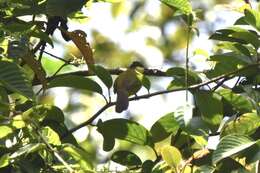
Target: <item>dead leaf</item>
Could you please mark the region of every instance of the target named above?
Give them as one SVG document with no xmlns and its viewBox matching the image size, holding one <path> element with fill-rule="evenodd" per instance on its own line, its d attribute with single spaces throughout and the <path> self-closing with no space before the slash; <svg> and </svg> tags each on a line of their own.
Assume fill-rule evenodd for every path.
<svg viewBox="0 0 260 173">
<path fill-rule="evenodd" d="M 65 32 L 71 39 L 80 51 L 81 52 L 83 56 L 85 61 L 89 67 L 94 64 L 94 62 L 93 53 L 89 43 L 86 41 L 86 37 L 87 35 L 84 31 L 80 30 L 76 30 L 71 32 L 65 31 Z"/>
</svg>

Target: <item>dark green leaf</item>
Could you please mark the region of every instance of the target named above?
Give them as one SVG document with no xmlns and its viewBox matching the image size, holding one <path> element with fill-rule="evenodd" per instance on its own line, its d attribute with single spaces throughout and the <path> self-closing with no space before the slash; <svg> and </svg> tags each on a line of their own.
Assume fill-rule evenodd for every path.
<svg viewBox="0 0 260 173">
<path fill-rule="evenodd" d="M 215 169 L 213 166 L 205 165 L 201 166 L 194 172 L 197 173 L 214 173 Z"/>
<path fill-rule="evenodd" d="M 229 158 L 227 158 L 223 160 L 222 164 L 219 164 L 217 169 L 218 169 L 219 172 L 224 173 L 251 173 L 251 171 L 247 170 L 245 167 L 245 166 L 238 162 L 233 159 Z"/>
<path fill-rule="evenodd" d="M 8 116 L 9 114 L 9 109 L 10 111 L 9 105 L 9 101 L 8 94 L 5 88 L 4 88 L 0 86 L 0 115 Z"/>
<path fill-rule="evenodd" d="M 196 104 L 198 107 L 201 113 L 202 117 L 203 120 L 208 123 L 214 125 L 218 125 L 222 121 L 223 115 L 223 106 L 221 101 L 221 97 L 218 95 L 209 91 L 198 91 L 200 92 L 196 92 L 195 95 Z"/>
<path fill-rule="evenodd" d="M 175 133 L 176 133 L 179 127 L 179 125 L 174 116 L 174 113 L 169 113 L 167 114 L 161 118 L 154 124 L 153 125 L 150 130 L 154 142 L 158 142 L 168 137 L 170 134 Z"/>
<path fill-rule="evenodd" d="M 65 119 L 64 120 L 64 115 L 61 109 L 55 106 L 49 105 L 51 106 L 47 106 L 46 104 L 47 114 L 44 120 L 45 121 L 56 121 L 60 123 L 63 123 Z"/>
<path fill-rule="evenodd" d="M 94 67 L 94 71 L 95 73 L 101 80 L 106 86 L 107 88 L 111 88 L 113 84 L 113 81 L 111 76 L 108 70 L 101 66 L 97 65 Z"/>
<path fill-rule="evenodd" d="M 151 160 L 147 160 L 143 163 L 141 173 L 148 173 L 152 172 L 152 170 L 155 165 L 155 163 Z"/>
<path fill-rule="evenodd" d="M 24 73 L 21 69 L 20 67 L 19 67 L 14 63 L 9 62 L 5 61 L 0 61 L 0 83 L 5 87 L 10 90 L 14 92 L 18 92 L 18 93 L 31 99 L 34 97 L 34 94 L 30 85 L 30 83 Z"/>
<path fill-rule="evenodd" d="M 100 94 L 102 94 L 102 89 L 99 85 L 99 84 L 92 80 L 88 78 L 81 77 L 81 76 L 72 75 L 68 75 L 66 76 L 62 76 L 54 79 L 49 82 L 48 88 L 59 87 L 71 87 L 73 88 L 87 90 L 99 93 Z"/>
<path fill-rule="evenodd" d="M 260 44 L 259 39 L 257 33 L 251 32 L 247 30 L 237 27 L 229 27 L 231 28 L 218 30 L 210 37 L 210 39 L 222 41 L 236 42 L 242 44 L 250 44 L 254 46 L 256 50 L 259 48 Z"/>
<path fill-rule="evenodd" d="M 249 24 L 255 28 L 259 31 L 260 31 L 260 12 L 255 10 L 247 9 L 244 11 L 245 15 L 244 20 Z"/>
<path fill-rule="evenodd" d="M 253 163 L 260 160 L 260 142 L 258 139 L 258 142 L 250 147 L 244 150 L 239 157 L 242 158 L 246 157 L 244 158 L 246 158 L 246 163 L 249 164 Z"/>
<path fill-rule="evenodd" d="M 111 160 L 122 165 L 129 167 L 136 167 L 141 165 L 142 163 L 142 162 L 139 157 L 135 154 L 129 151 L 119 150 L 121 151 L 117 151 L 111 156 Z"/>
<path fill-rule="evenodd" d="M 251 139 L 246 136 L 237 134 L 233 134 L 235 135 L 228 135 L 222 138 L 216 149 L 213 153 L 212 160 L 214 164 L 225 158 L 229 157 L 237 153 L 242 151 L 247 148 L 248 148 L 256 143 L 256 141 L 252 141 Z"/>
<path fill-rule="evenodd" d="M 242 56 L 240 55 L 242 54 L 237 54 L 233 52 L 229 53 L 227 53 L 216 55 L 214 55 L 210 57 L 210 61 L 212 61 L 216 63 L 213 69 L 212 69 L 205 73 L 207 77 L 211 78 L 231 72 L 239 69 L 240 68 L 249 64 L 249 60 L 248 57 Z M 247 74 L 245 70 L 243 74 Z M 242 74 L 238 74 L 236 75 L 240 75 Z M 249 70 L 251 70 L 250 68 Z"/>
<path fill-rule="evenodd" d="M 151 137 L 151 134 L 141 125 L 133 121 L 132 121 L 125 119 L 113 119 L 103 122 L 99 121 L 97 130 L 103 135 L 104 139 L 104 143 L 106 143 L 105 139 L 106 140 L 109 140 L 113 142 L 114 138 L 125 140 L 136 144 L 143 145 L 148 145 L 152 146 L 153 145 Z"/>
<path fill-rule="evenodd" d="M 167 69 L 166 73 L 168 77 L 169 76 L 176 78 L 184 78 L 186 73 L 186 70 L 184 68 L 180 67 L 175 67 Z M 198 75 L 194 72 L 193 71 L 189 71 L 188 73 L 189 83 L 192 84 L 200 83 L 202 81 Z"/>
<path fill-rule="evenodd" d="M 222 89 L 217 91 L 223 98 L 224 99 L 231 104 L 234 108 L 235 109 L 243 113 L 250 112 L 252 111 L 254 107 L 253 106 L 249 99 L 249 98 L 246 97 L 242 95 L 238 94 L 235 93 L 228 89 Z"/>
</svg>

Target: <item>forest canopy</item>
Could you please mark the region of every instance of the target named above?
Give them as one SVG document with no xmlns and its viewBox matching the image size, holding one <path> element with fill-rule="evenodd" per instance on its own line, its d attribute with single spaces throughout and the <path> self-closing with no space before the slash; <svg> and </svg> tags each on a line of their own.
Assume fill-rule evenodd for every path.
<svg viewBox="0 0 260 173">
<path fill-rule="evenodd" d="M 260 147 L 259 132 L 260 120 L 260 69 L 260 3 L 256 0 L 215 0 L 209 1 L 185 0 L 28 0 L 0 0 L 0 173 L 63 173 L 104 172 L 181 173 L 259 173 Z"/>
</svg>

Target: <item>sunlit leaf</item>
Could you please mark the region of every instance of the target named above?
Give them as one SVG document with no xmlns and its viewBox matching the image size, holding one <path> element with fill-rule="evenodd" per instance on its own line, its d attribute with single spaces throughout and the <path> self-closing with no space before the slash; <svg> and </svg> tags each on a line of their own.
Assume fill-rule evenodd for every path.
<svg viewBox="0 0 260 173">
<path fill-rule="evenodd" d="M 12 119 L 11 124 L 11 125 L 17 129 L 20 129 L 26 126 L 26 123 L 23 119 L 22 115 L 17 115 Z"/>
<path fill-rule="evenodd" d="M 177 167 L 180 163 L 182 159 L 182 156 L 178 148 L 177 148 L 173 146 L 164 146 L 161 151 L 161 154 L 163 159 L 168 165 L 172 167 L 177 168 Z"/>
<path fill-rule="evenodd" d="M 221 134 L 223 136 L 230 134 L 234 134 L 235 133 L 237 134 L 250 135 L 256 131 L 260 126 L 260 117 L 255 113 L 247 113 L 240 116 L 236 119 L 231 121 L 227 124 L 225 126 Z"/>
<path fill-rule="evenodd" d="M 22 147 L 21 147 L 17 150 L 15 151 L 17 152 L 12 153 L 10 156 L 11 159 L 14 159 L 23 155 L 27 155 L 27 154 L 35 152 L 46 148 L 46 145 L 42 143 L 31 143 L 26 145 Z"/>
<path fill-rule="evenodd" d="M 68 75 L 64 76 L 61 76 L 54 79 L 49 82 L 48 88 L 59 87 L 71 87 L 77 89 L 87 90 L 95 92 L 102 94 L 102 88 L 94 81 L 88 78 L 83 77 L 74 75 Z"/>
<path fill-rule="evenodd" d="M 2 168 L 8 166 L 10 162 L 10 159 L 9 154 L 5 154 L 1 156 L 0 159 L 0 168 Z"/>
<path fill-rule="evenodd" d="M 187 0 L 161 0 L 161 2 L 162 2 L 170 6 L 170 7 L 177 8 L 177 10 L 178 10 L 185 14 L 190 14 L 192 11 L 192 7 L 189 1 Z"/>
<path fill-rule="evenodd" d="M 111 160 L 115 162 L 125 166 L 130 167 L 138 166 L 142 164 L 142 162 L 139 157 L 135 154 L 129 151 L 121 150 L 120 151 L 116 151 L 111 157 Z"/>
<path fill-rule="evenodd" d="M 242 135 L 237 134 L 233 135 L 228 135 L 222 138 L 216 149 L 213 153 L 212 160 L 214 164 L 225 158 L 229 157 L 237 153 L 242 151 L 247 148 L 255 144 L 256 142 L 257 141 L 252 141 L 249 137 Z"/>
<path fill-rule="evenodd" d="M 10 127 L 6 125 L 1 125 L 0 128 L 0 133 L 1 131 L 0 135 L 0 139 L 5 137 L 10 134 L 13 133 L 13 129 Z"/>
<path fill-rule="evenodd" d="M 93 172 L 91 171 L 93 167 L 91 162 L 91 158 L 89 157 L 88 153 L 81 149 L 69 144 L 66 144 L 62 146 L 62 150 L 70 155 L 75 161 L 75 162 L 79 164 L 81 169 L 85 171 L 88 171 Z"/>
<path fill-rule="evenodd" d="M 49 144 L 57 145 L 61 145 L 61 142 L 59 136 L 54 130 L 49 127 L 43 127 L 45 128 L 41 129 L 41 132 L 42 134 L 45 138 Z"/>
<path fill-rule="evenodd" d="M 28 98 L 32 99 L 34 96 L 34 94 L 31 87 L 29 82 L 23 71 L 14 63 L 9 62 L 5 61 L 0 61 L 0 83 L 8 89 L 14 92 L 18 92 L 18 93 L 27 97 Z"/>
<path fill-rule="evenodd" d="M 259 31 L 260 31 L 260 12 L 255 10 L 247 9 L 243 12 L 245 13 L 245 17 L 244 18 L 247 23 L 254 27 Z"/>
</svg>

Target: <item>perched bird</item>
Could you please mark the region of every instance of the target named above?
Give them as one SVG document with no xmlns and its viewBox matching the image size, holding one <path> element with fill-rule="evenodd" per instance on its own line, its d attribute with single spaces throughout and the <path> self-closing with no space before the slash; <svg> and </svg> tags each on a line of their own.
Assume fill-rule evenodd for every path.
<svg viewBox="0 0 260 173">
<path fill-rule="evenodd" d="M 120 74 L 115 81 L 114 86 L 114 93 L 118 94 L 117 95 L 116 105 L 115 109 L 117 113 L 121 113 L 123 111 L 127 109 L 129 104 L 128 97 L 135 94 L 139 91 L 142 86 L 142 84 L 140 80 L 139 80 L 137 76 L 138 72 L 136 70 L 136 65 L 134 62 L 128 69 Z"/>
</svg>

